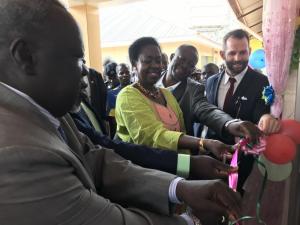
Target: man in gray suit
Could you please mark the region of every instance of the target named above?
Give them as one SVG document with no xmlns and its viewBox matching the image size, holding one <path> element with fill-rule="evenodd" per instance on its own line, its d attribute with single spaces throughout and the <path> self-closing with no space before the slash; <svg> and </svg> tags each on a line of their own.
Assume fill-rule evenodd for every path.
<svg viewBox="0 0 300 225">
<path fill-rule="evenodd" d="M 200 216 L 207 212 L 214 212 L 232 219 L 238 217 L 240 212 L 239 197 L 221 182 L 216 180 L 208 181 L 187 181 L 169 174 L 136 166 L 120 157 L 110 150 L 93 145 L 88 138 L 79 132 L 69 116 L 64 116 L 74 104 L 79 94 L 80 79 L 87 73 L 83 58 L 83 46 L 78 27 L 73 18 L 57 0 L 0 0 L 0 7 L 0 131 L 0 223 L 4 225 L 52 225 L 56 224 L 73 225 L 85 224 L 90 225 L 114 225 L 129 224 L 133 225 L 156 224 L 187 224 L 192 221 L 190 215 L 176 216 L 172 214 L 173 204 L 185 202 L 196 216 Z"/>
<path fill-rule="evenodd" d="M 215 131 L 220 136 L 227 137 L 228 135 L 241 136 L 250 138 L 253 142 L 257 141 L 259 136 L 262 134 L 256 126 L 251 122 L 235 119 L 212 104 L 209 104 L 205 96 L 205 86 L 193 80 L 189 77 L 195 69 L 198 62 L 198 51 L 193 45 L 181 45 L 176 50 L 175 54 L 166 71 L 158 82 L 157 86 L 168 88 L 173 94 L 177 100 L 183 113 L 185 125 L 188 134 L 193 136 L 193 122 L 202 123 Z M 268 117 L 264 118 L 267 124 L 265 129 L 267 130 L 274 121 Z M 270 133 L 274 132 L 276 130 L 271 130 Z"/>
</svg>

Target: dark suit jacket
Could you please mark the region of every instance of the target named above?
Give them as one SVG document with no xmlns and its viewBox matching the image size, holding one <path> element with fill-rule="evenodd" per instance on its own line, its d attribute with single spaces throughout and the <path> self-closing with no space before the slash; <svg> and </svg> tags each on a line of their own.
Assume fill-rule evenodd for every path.
<svg viewBox="0 0 300 225">
<path fill-rule="evenodd" d="M 266 105 L 262 99 L 262 92 L 264 87 L 269 85 L 267 77 L 255 71 L 250 68 L 249 67 L 245 75 L 236 90 L 230 103 L 230 107 L 232 108 L 232 112 L 229 114 L 234 118 L 241 118 L 239 119 L 250 121 L 257 124 L 259 120 L 262 115 L 270 112 L 270 107 Z M 214 75 L 207 80 L 206 86 L 206 90 L 207 98 L 208 102 L 212 104 L 217 105 L 218 97 L 218 91 L 220 83 L 225 72 Z M 246 98 L 248 100 L 241 100 Z"/>
<path fill-rule="evenodd" d="M 262 99 L 262 92 L 264 87 L 269 85 L 267 77 L 255 71 L 250 68 L 249 67 L 246 73 L 236 90 L 230 103 L 231 107 L 231 115 L 232 117 L 257 123 L 262 115 L 270 112 L 270 107 L 266 105 Z M 225 71 L 221 72 L 221 73 L 214 75 L 207 80 L 206 85 L 206 91 L 208 102 L 217 105 L 218 97 L 218 91 L 221 80 L 224 75 Z M 253 157 L 250 155 L 240 155 L 238 191 L 242 192 L 242 188 L 243 184 L 252 170 L 253 161 Z M 209 129 L 207 136 L 208 138 L 219 139 L 229 144 L 234 144 L 234 138 L 232 137 L 223 138 L 214 132 Z M 246 99 L 248 100 L 241 100 Z"/>
<path fill-rule="evenodd" d="M 91 100 L 90 98 L 91 104 L 95 110 L 98 116 L 103 117 L 101 118 L 106 118 L 107 113 L 106 112 L 106 105 L 107 93 L 107 89 L 104 83 L 104 81 L 102 75 L 94 69 L 90 68 L 89 71 L 88 77 L 91 93 Z"/>
<path fill-rule="evenodd" d="M 104 135 L 108 135 L 109 133 L 110 132 L 106 129 L 108 129 L 106 125 L 106 121 L 104 119 L 100 119 L 102 118 L 101 115 L 98 114 L 96 109 L 93 107 L 92 106 L 86 99 L 82 99 L 82 101 L 85 105 L 87 107 L 93 112 L 100 127 L 101 131 Z M 90 124 L 92 124 L 90 120 L 87 118 L 88 119 Z M 84 114 L 85 116 L 84 110 L 81 110 Z"/>
<path fill-rule="evenodd" d="M 177 86 L 173 92 L 173 94 L 177 100 L 183 113 L 184 120 L 187 132 L 188 135 L 193 135 L 193 122 L 199 122 L 211 128 L 221 135 L 223 132 L 223 128 L 226 122 L 232 119 L 229 115 L 220 110 L 215 106 L 207 102 L 207 100 L 204 93 L 205 87 L 199 83 L 195 81 L 190 78 L 185 81 L 187 82 L 182 82 Z"/>
<path fill-rule="evenodd" d="M 117 153 L 126 159 L 130 160 L 134 163 L 144 167 L 149 168 L 156 169 L 171 173 L 176 174 L 177 164 L 177 153 L 172 151 L 155 149 L 145 146 L 128 143 L 124 142 L 120 140 L 112 140 L 107 136 L 101 134 L 96 131 L 87 116 L 85 112 L 81 109 L 78 113 L 70 113 L 70 114 L 78 129 L 83 133 L 89 137 L 94 144 L 97 144 L 107 148 L 113 149 Z M 93 111 L 91 107 L 89 108 Z"/>
</svg>

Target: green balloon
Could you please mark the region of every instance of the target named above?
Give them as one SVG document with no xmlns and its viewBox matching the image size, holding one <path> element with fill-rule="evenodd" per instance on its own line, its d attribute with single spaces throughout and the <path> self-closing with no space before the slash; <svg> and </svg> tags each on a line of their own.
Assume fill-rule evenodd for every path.
<svg viewBox="0 0 300 225">
<path fill-rule="evenodd" d="M 282 181 L 288 178 L 290 175 L 292 171 L 292 164 L 291 162 L 284 164 L 276 164 L 269 161 L 265 156 L 261 155 L 259 157 L 259 161 L 263 163 L 265 165 L 268 175 L 268 180 L 276 182 Z M 259 164 L 258 163 L 258 168 L 262 175 L 264 176 L 265 172 L 265 168 Z"/>
</svg>

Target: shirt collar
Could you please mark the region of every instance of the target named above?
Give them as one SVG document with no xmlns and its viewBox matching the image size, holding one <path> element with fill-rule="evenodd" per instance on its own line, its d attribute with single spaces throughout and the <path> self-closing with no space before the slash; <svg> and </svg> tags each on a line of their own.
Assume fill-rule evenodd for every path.
<svg viewBox="0 0 300 225">
<path fill-rule="evenodd" d="M 163 81 L 164 79 L 165 74 L 162 74 L 162 75 L 155 85 L 156 87 L 165 88 Z"/>
<path fill-rule="evenodd" d="M 117 91 L 121 89 L 122 88 L 121 85 L 118 85 L 117 87 L 112 90 Z"/>
<path fill-rule="evenodd" d="M 164 82 L 166 75 L 166 71 L 157 82 L 156 85 L 156 87 L 165 88 L 172 92 L 174 90 L 180 85 L 181 81 L 180 81 L 175 84 L 171 86 L 166 87 L 164 84 Z"/>
<path fill-rule="evenodd" d="M 31 97 L 20 91 L 2 82 L 0 82 L 3 85 L 8 88 L 15 93 L 21 97 L 25 99 L 30 102 L 33 106 L 37 108 L 39 112 L 40 112 L 49 119 L 49 120 L 55 127 L 57 129 L 59 128 L 60 124 L 59 120 L 57 119 L 53 116 L 44 108 L 42 107 L 34 101 Z"/>
<path fill-rule="evenodd" d="M 235 77 L 237 83 L 239 83 L 242 79 L 246 73 L 248 69 L 248 67 L 246 67 L 242 72 L 234 76 L 234 79 Z M 224 80 L 224 84 L 227 84 L 229 80 L 230 77 L 228 73 L 226 71 L 225 73 Z"/>
</svg>

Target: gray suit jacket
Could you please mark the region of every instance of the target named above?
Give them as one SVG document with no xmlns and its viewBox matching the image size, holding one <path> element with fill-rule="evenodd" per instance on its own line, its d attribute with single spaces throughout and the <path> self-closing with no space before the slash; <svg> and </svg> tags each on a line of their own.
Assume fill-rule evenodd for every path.
<svg viewBox="0 0 300 225">
<path fill-rule="evenodd" d="M 68 140 L 68 145 L 60 138 L 57 130 L 32 104 L 6 87 L 0 84 L 0 225 L 77 225 L 81 224 L 90 225 L 114 225 L 129 224 L 133 225 L 156 224 L 186 224 L 182 218 L 170 215 L 170 208 L 168 198 L 168 187 L 174 176 L 169 174 L 136 166 L 117 155 L 111 150 L 93 145 L 86 136 L 78 132 L 69 115 L 60 120 Z"/>
<path fill-rule="evenodd" d="M 199 122 L 211 128 L 219 134 L 221 135 L 223 131 L 223 128 L 226 122 L 233 118 L 219 109 L 215 106 L 207 102 L 207 100 L 204 94 L 205 92 L 205 86 L 195 81 L 190 78 L 188 78 L 186 82 L 182 82 L 177 86 L 173 92 L 173 94 L 179 103 L 181 109 L 183 113 L 187 134 L 193 135 L 193 122 Z"/>
</svg>

